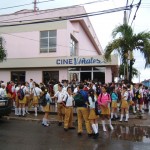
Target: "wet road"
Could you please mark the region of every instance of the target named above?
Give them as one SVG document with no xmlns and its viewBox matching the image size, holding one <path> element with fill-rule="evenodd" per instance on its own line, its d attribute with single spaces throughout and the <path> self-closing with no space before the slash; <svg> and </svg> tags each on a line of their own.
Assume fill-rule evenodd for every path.
<svg viewBox="0 0 150 150">
<path fill-rule="evenodd" d="M 66 132 L 63 129 L 63 127 L 58 127 L 57 124 L 53 124 L 52 123 L 50 127 L 44 127 L 38 122 L 27 121 L 7 120 L 2 119 L 1 121 L 0 119 L 0 150 L 56 150 L 86 150 L 84 149 L 91 150 L 127 150 L 149 150 L 150 148 L 150 128 L 136 127 L 132 127 L 124 126 L 125 124 L 122 126 L 116 126 L 114 131 L 112 133 L 111 131 L 103 132 L 101 127 L 100 126 L 99 133 L 100 135 L 98 139 L 93 139 L 88 137 L 85 131 L 81 138 L 77 136 L 76 130 L 70 130 Z"/>
</svg>

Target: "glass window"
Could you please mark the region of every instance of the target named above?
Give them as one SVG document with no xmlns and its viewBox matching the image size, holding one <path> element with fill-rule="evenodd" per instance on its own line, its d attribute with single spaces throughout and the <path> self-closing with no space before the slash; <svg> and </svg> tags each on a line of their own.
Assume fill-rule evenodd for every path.
<svg viewBox="0 0 150 150">
<path fill-rule="evenodd" d="M 11 74 L 11 81 L 14 81 L 16 83 L 24 83 L 25 81 L 25 71 L 12 71 Z"/>
<path fill-rule="evenodd" d="M 50 31 L 41 31 L 40 34 L 40 53 L 43 53 L 56 52 L 56 48 L 57 42 L 56 44 L 57 35 L 55 34 L 57 34 L 56 30 L 52 30 Z"/>
<path fill-rule="evenodd" d="M 96 71 L 105 72 L 105 67 L 93 67 L 93 70 Z"/>
<path fill-rule="evenodd" d="M 59 81 L 59 71 L 43 71 L 43 82 L 46 84 L 53 80 L 54 81 Z"/>
<path fill-rule="evenodd" d="M 81 67 L 82 72 L 83 71 L 87 71 L 92 70 L 92 67 L 84 66 L 85 67 Z"/>
<path fill-rule="evenodd" d="M 72 37 L 71 36 L 70 49 L 70 56 L 76 56 L 77 54 L 77 41 Z"/>
</svg>

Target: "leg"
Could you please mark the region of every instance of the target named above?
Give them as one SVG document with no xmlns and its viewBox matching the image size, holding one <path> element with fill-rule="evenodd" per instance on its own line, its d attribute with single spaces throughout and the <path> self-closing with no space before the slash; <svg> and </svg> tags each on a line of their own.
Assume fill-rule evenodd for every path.
<svg viewBox="0 0 150 150">
<path fill-rule="evenodd" d="M 83 131 L 82 126 L 83 118 L 81 110 L 81 108 L 77 108 L 77 112 L 78 124 L 78 133 L 82 133 Z"/>
</svg>

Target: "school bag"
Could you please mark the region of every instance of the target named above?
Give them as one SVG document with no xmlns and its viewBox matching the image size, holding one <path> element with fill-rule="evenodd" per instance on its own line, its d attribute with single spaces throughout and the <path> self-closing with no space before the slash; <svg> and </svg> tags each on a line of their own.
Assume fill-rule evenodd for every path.
<svg viewBox="0 0 150 150">
<path fill-rule="evenodd" d="M 46 106 L 47 104 L 46 94 L 42 94 L 44 95 L 40 96 L 39 102 L 41 106 Z"/>
<path fill-rule="evenodd" d="M 83 95 L 79 92 L 74 96 L 75 106 L 76 107 L 83 107 L 85 105 L 85 101 Z"/>
<path fill-rule="evenodd" d="M 17 93 L 18 97 L 19 100 L 23 100 L 25 95 L 23 89 L 25 88 L 20 88 Z"/>
<path fill-rule="evenodd" d="M 96 115 L 100 115 L 101 114 L 101 110 L 99 105 L 97 100 L 95 103 L 95 113 Z"/>
</svg>

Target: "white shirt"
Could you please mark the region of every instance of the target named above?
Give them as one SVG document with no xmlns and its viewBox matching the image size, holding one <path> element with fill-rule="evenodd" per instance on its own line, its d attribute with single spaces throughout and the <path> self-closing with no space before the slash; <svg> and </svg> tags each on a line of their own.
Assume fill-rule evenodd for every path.
<svg viewBox="0 0 150 150">
<path fill-rule="evenodd" d="M 25 86 L 23 89 L 24 92 L 26 96 L 29 96 L 30 94 L 30 87 Z"/>
<path fill-rule="evenodd" d="M 34 96 L 41 96 L 39 95 L 43 92 L 42 91 L 40 88 L 36 87 L 34 89 L 33 87 L 33 92 Z"/>
<path fill-rule="evenodd" d="M 67 92 L 67 87 L 64 86 L 62 90 L 64 91 L 62 92 Z"/>
<path fill-rule="evenodd" d="M 127 100 L 128 98 L 128 91 L 126 91 L 123 96 L 124 98 L 122 99 Z"/>
<path fill-rule="evenodd" d="M 91 109 L 95 108 L 95 96 L 94 99 L 94 103 L 92 100 L 91 96 L 88 97 L 89 102 L 89 106 Z"/>
<path fill-rule="evenodd" d="M 57 102 L 60 103 L 63 101 L 64 96 L 65 96 L 63 91 L 59 92 L 61 91 L 57 91 L 55 95 L 54 96 L 58 98 Z"/>
<path fill-rule="evenodd" d="M 3 89 L 4 88 L 0 88 L 0 96 L 5 97 L 7 95 L 6 92 L 5 88 Z"/>
<path fill-rule="evenodd" d="M 58 90 L 58 84 L 55 84 L 53 87 L 54 92 L 55 94 Z"/>
<path fill-rule="evenodd" d="M 63 101 L 67 102 L 66 103 L 66 106 L 69 107 L 73 106 L 73 100 L 74 100 L 72 95 L 69 95 L 68 93 L 64 96 Z"/>
<path fill-rule="evenodd" d="M 141 96 L 142 99 L 143 97 L 143 92 L 144 92 L 142 88 L 139 89 L 139 93 Z"/>
<path fill-rule="evenodd" d="M 78 88 L 77 87 L 75 88 L 73 93 L 77 94 L 76 93 L 78 92 Z"/>
</svg>

